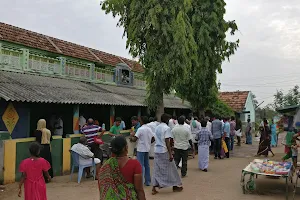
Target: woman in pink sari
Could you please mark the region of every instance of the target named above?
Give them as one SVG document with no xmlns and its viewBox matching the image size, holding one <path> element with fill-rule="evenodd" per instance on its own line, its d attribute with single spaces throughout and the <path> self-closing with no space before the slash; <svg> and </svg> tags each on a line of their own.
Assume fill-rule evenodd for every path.
<svg viewBox="0 0 300 200">
<path fill-rule="evenodd" d="M 29 149 L 31 156 L 31 157 L 26 159 L 21 162 L 20 167 L 20 171 L 22 174 L 21 180 L 19 186 L 19 197 L 21 197 L 22 193 L 22 186 L 24 182 L 24 199 L 27 200 L 47 200 L 46 189 L 46 184 L 44 178 L 44 174 L 47 178 L 47 182 L 48 181 L 52 180 L 48 172 L 50 168 L 50 166 L 49 162 L 44 159 L 39 157 L 40 151 L 40 146 L 38 143 L 34 142 L 30 145 Z"/>
</svg>

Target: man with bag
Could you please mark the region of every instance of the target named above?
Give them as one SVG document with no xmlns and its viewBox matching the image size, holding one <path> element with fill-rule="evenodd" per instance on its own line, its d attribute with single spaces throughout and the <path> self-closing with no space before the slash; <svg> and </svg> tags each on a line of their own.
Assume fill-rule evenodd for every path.
<svg viewBox="0 0 300 200">
<path fill-rule="evenodd" d="M 101 165 L 103 162 L 103 153 L 99 146 L 101 142 L 101 141 L 97 139 L 101 138 L 105 131 L 105 129 L 103 129 L 99 126 L 98 125 L 94 125 L 94 122 L 92 118 L 88 119 L 87 126 L 86 126 L 81 130 L 82 134 L 84 134 L 87 141 L 88 146 L 94 154 L 95 158 L 97 158 L 101 160 Z M 98 134 L 101 130 L 101 134 L 99 136 Z"/>
</svg>

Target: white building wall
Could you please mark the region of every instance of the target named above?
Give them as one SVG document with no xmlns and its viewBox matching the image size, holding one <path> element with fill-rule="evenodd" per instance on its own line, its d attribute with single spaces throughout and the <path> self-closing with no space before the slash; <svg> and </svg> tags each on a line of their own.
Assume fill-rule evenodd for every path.
<svg viewBox="0 0 300 200">
<path fill-rule="evenodd" d="M 245 123 L 249 117 L 251 121 L 251 122 L 255 122 L 255 106 L 253 102 L 252 93 L 250 92 L 249 91 L 245 106 L 245 110 L 243 111 L 247 111 L 251 113 L 246 113 L 244 114 L 244 118 L 240 119 L 243 120 Z"/>
</svg>

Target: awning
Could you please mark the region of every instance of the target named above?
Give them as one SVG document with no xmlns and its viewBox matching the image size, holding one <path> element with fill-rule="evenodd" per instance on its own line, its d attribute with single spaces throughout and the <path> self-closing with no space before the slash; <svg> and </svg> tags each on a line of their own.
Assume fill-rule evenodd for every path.
<svg viewBox="0 0 300 200">
<path fill-rule="evenodd" d="M 41 76 L 34 74 L 27 74 L 3 71 L 0 70 L 0 98 L 1 98 L 7 101 L 28 102 L 47 103 L 76 104 L 114 105 L 127 106 L 145 106 L 146 90 L 129 87 L 123 87 L 119 86 L 84 82 L 77 80 L 66 79 L 47 76 Z M 182 103 L 181 99 L 172 95 L 164 96 L 164 103 L 166 108 L 177 108 L 188 109 L 190 108 L 188 103 Z"/>
</svg>

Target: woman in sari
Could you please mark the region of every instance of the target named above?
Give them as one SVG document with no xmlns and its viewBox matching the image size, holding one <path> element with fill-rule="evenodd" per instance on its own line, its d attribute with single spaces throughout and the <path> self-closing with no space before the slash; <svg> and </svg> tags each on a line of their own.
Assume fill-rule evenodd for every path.
<svg viewBox="0 0 300 200">
<path fill-rule="evenodd" d="M 292 157 L 292 150 L 291 148 L 292 144 L 292 140 L 297 138 L 297 134 L 295 134 L 294 130 L 292 129 L 294 128 L 290 129 L 287 133 L 285 137 L 285 142 L 283 142 L 283 144 L 285 147 L 285 151 L 286 155 L 282 158 L 283 161 L 287 160 Z"/>
<path fill-rule="evenodd" d="M 128 146 L 125 138 L 121 136 L 118 136 L 111 141 L 111 150 L 113 154 L 112 158 L 108 159 L 104 164 L 100 170 L 98 181 L 98 185 L 100 193 L 100 200 L 146 200 L 146 199 L 143 187 L 143 182 L 142 169 L 140 163 L 136 159 L 131 159 L 127 156 L 128 152 Z"/>
<path fill-rule="evenodd" d="M 50 143 L 52 140 L 52 136 L 50 130 L 46 128 L 46 120 L 42 119 L 40 119 L 37 124 L 37 128 L 34 133 L 35 138 L 36 136 L 36 140 L 42 147 L 40 153 L 40 157 L 44 158 L 46 160 L 50 163 L 50 167 L 51 167 L 48 172 L 51 177 L 52 178 L 53 178 L 52 159 Z M 48 182 L 48 178 L 46 177 L 44 177 L 46 182 Z"/>
<path fill-rule="evenodd" d="M 271 131 L 271 145 L 272 147 L 276 147 L 277 145 L 277 134 L 276 123 L 275 125 L 274 120 L 272 120 L 272 124 L 270 125 Z"/>
<path fill-rule="evenodd" d="M 271 152 L 274 157 L 274 153 L 272 152 L 270 143 L 271 141 L 271 131 L 268 125 L 268 124 L 267 120 L 264 120 L 264 124 L 263 127 L 260 127 L 261 137 L 260 136 L 259 148 L 257 154 L 257 156 L 265 155 L 263 156 L 268 157 L 269 150 Z"/>
</svg>

